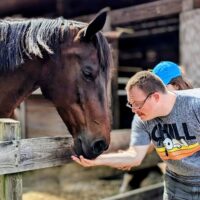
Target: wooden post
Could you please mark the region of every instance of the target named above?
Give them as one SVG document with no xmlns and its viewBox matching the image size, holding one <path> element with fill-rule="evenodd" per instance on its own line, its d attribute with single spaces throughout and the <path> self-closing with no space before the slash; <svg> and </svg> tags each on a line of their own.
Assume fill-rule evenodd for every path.
<svg viewBox="0 0 200 200">
<path fill-rule="evenodd" d="M 108 32 L 104 34 L 111 45 L 112 54 L 113 58 L 113 64 L 111 85 L 111 89 L 112 99 L 111 98 L 112 114 L 113 118 L 112 123 L 112 129 L 119 129 L 120 123 L 120 115 L 119 104 L 118 87 L 118 52 L 119 54 L 118 48 L 118 44 L 119 38 L 121 33 L 117 32 Z"/>
<path fill-rule="evenodd" d="M 199 57 L 200 53 L 200 38 L 198 37 L 198 33 L 200 30 L 199 24 L 200 22 L 200 9 L 195 9 L 190 11 L 184 12 L 182 12 L 180 16 L 180 28 L 179 32 L 180 36 L 180 64 L 185 68 L 186 76 L 190 81 L 192 83 L 193 87 L 200 87 L 200 73 L 199 69 L 200 63 Z"/>
<path fill-rule="evenodd" d="M 0 200 L 21 200 L 22 198 L 22 175 L 19 173 L 15 174 L 13 174 L 0 176 Z M 10 119 L 0 119 L 0 141 L 9 141 L 22 138 L 21 137 L 20 132 L 20 123 L 17 121 Z M 16 154 L 15 158 L 15 162 L 16 168 L 18 165 L 18 159 Z M 19 148 L 17 144 L 16 142 L 16 148 Z"/>
</svg>

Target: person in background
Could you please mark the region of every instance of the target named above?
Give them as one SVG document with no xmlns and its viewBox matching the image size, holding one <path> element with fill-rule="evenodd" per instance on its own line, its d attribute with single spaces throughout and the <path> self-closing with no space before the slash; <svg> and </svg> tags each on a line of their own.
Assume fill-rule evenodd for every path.
<svg viewBox="0 0 200 200">
<path fill-rule="evenodd" d="M 128 150 L 121 152 L 104 154 L 93 160 L 86 159 L 82 156 L 78 157 L 72 155 L 72 159 L 76 162 L 85 167 L 104 165 L 124 170 L 130 170 L 132 167 L 140 165 L 146 154 L 152 141 L 159 155 L 167 164 L 167 174 L 165 182 L 165 195 L 164 199 L 170 199 L 169 196 L 173 196 L 176 188 L 180 189 L 186 189 L 191 191 L 194 188 L 183 188 L 182 182 L 188 182 L 188 185 L 197 183 L 199 177 L 197 175 L 199 171 L 192 166 L 192 161 L 188 156 L 194 156 L 198 157 L 198 143 L 199 136 L 197 131 L 194 132 L 194 136 L 187 135 L 189 123 L 191 122 L 186 112 L 190 112 L 190 116 L 193 120 L 192 124 L 189 128 L 193 127 L 195 123 L 196 131 L 199 126 L 198 115 L 199 98 L 194 97 L 192 102 L 187 95 L 178 95 L 178 93 L 171 92 L 168 90 L 178 90 L 191 88 L 191 85 L 182 77 L 180 68 L 174 63 L 168 61 L 164 61 L 155 66 L 152 72 L 139 72 L 128 81 L 126 88 L 129 103 L 128 105 L 136 115 L 135 116 L 132 125 L 132 129 L 130 147 Z M 194 143 L 197 147 L 195 150 L 188 153 L 191 141 L 187 141 L 187 139 L 195 139 Z M 178 152 L 182 147 L 186 149 L 187 155 L 183 155 L 182 151 Z M 167 131 L 176 131 L 172 134 L 179 138 L 173 138 L 174 136 L 170 135 Z M 188 177 L 187 170 L 187 166 L 190 166 L 191 170 Z M 180 163 L 182 159 L 188 159 L 185 164 Z M 180 132 L 186 134 L 184 136 L 176 134 Z M 187 105 L 187 111 L 183 110 Z M 188 100 L 185 104 L 183 100 Z M 176 120 L 179 123 L 176 125 Z M 195 106 L 196 110 L 192 107 Z M 190 178 L 194 176 L 196 178 Z M 188 195 L 191 194 L 187 192 Z"/>
<path fill-rule="evenodd" d="M 169 90 L 173 91 L 174 90 L 180 90 L 191 89 L 193 88 L 191 84 L 184 78 L 182 74 L 181 69 L 176 63 L 168 61 L 163 61 L 156 65 L 152 71 L 152 72 L 160 78 Z"/>
</svg>

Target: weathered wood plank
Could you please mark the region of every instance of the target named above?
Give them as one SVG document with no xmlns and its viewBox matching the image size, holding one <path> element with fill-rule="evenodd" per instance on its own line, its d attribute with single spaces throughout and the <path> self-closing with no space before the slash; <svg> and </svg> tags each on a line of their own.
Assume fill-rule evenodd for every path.
<svg viewBox="0 0 200 200">
<path fill-rule="evenodd" d="M 140 5 L 126 8 L 127 9 L 120 9 L 112 11 L 111 16 L 112 21 L 112 25 L 116 25 L 123 24 L 131 22 L 141 21 L 147 19 L 158 17 L 168 16 L 170 15 L 177 14 L 181 12 L 182 12 L 182 1 L 184 0 L 164 0 L 166 1 L 161 0 L 159 1 L 157 1 Z"/>
<path fill-rule="evenodd" d="M 72 137 L 53 137 L 49 138 L 45 137 L 46 138 L 34 138 L 30 139 L 14 140 L 10 141 L 0 142 L 0 174 L 7 174 L 25 171 L 39 169 L 43 168 L 56 166 L 60 165 L 65 164 L 71 160 L 70 155 L 71 157 L 72 151 Z"/>
<path fill-rule="evenodd" d="M 150 186 L 145 187 L 137 189 L 127 192 L 121 194 L 106 198 L 102 199 L 103 200 L 136 200 L 162 200 L 163 190 L 163 183 L 157 183 L 159 184 L 154 184 Z"/>
<path fill-rule="evenodd" d="M 200 73 L 199 66 L 200 62 L 199 58 L 200 52 L 200 38 L 197 34 L 200 30 L 200 25 L 199 27 L 200 19 L 200 9 L 196 9 L 189 12 L 182 13 L 180 16 L 180 22 L 179 39 L 179 43 L 180 61 L 181 65 L 185 67 L 185 70 L 187 78 L 189 79 L 192 84 L 194 88 L 196 88 L 200 87 Z"/>
<path fill-rule="evenodd" d="M 130 139 L 131 129 L 114 129 L 116 130 L 112 130 L 110 136 L 111 136 L 111 140 L 108 150 L 104 153 L 115 152 L 119 150 L 123 150 L 128 149 L 130 141 Z"/>
<path fill-rule="evenodd" d="M 194 8 L 200 8 L 200 0 L 194 0 L 194 4 L 193 2 L 194 5 Z"/>
<path fill-rule="evenodd" d="M 164 0 L 160 0 L 158 1 L 152 2 L 139 5 L 135 6 L 131 6 L 126 8 L 118 9 L 111 11 L 110 10 L 110 15 L 111 25 L 115 26 L 132 22 L 143 21 L 141 20 L 152 19 L 158 17 L 163 17 L 181 13 L 181 12 L 190 10 L 199 6 L 198 1 L 195 3 L 195 7 L 194 7 L 192 2 L 188 0 L 168 0 L 162 1 Z M 82 21 L 88 22 L 92 19 L 93 19 L 94 15 L 87 15 L 85 16 L 81 16 L 74 19 L 76 19 Z"/>
<path fill-rule="evenodd" d="M 24 0 L 1 0 L 0 3 L 0 13 L 3 14 L 10 13 L 8 12 L 18 11 L 19 9 L 28 8 L 30 9 L 31 7 L 33 8 L 41 6 L 39 7 L 41 7 L 52 4 L 55 1 L 53 0 L 30 0 L 32 1 Z"/>
<path fill-rule="evenodd" d="M 15 174 L 0 176 L 0 200 L 21 200 L 22 198 L 22 175 L 18 173 Z M 10 119 L 0 119 L 0 140 L 12 140 L 15 146 L 16 151 L 18 151 L 18 146 L 16 142 L 15 143 L 15 139 L 19 140 L 21 136 L 20 135 L 21 131 L 20 130 L 20 123 L 17 121 Z M 5 151 L 0 153 L 4 159 L 5 160 L 10 156 L 7 154 L 7 150 L 5 147 Z M 16 167 L 16 161 L 18 158 L 14 155 L 18 155 L 17 154 L 13 154 L 14 160 L 13 158 L 13 163 Z M 0 164 L 5 167 L 3 163 L 2 164 L 0 160 Z M 7 142 L 1 142 L 4 143 L 9 143 Z"/>
<path fill-rule="evenodd" d="M 69 132 L 65 124 L 64 123 L 56 110 L 55 106 L 41 95 L 31 95 L 30 97 L 25 100 L 25 104 L 26 122 L 26 138 L 44 137 L 57 136 L 65 136 L 70 133 Z M 39 123 L 38 122 L 38 118 L 39 120 L 40 118 Z"/>
<path fill-rule="evenodd" d="M 0 174 L 7 174 L 26 171 L 62 165 L 71 162 L 71 156 L 73 152 L 73 139 L 69 136 L 67 137 L 45 137 L 26 139 L 17 140 L 5 141 L 0 142 Z M 111 143 L 109 149 L 106 153 L 116 151 L 120 149 L 127 149 L 129 145 L 130 139 L 130 129 L 123 129 L 119 130 L 113 130 L 111 133 Z M 160 160 L 155 151 L 146 157 L 143 163 L 140 167 L 134 168 L 134 170 L 140 169 L 156 165 Z"/>
</svg>

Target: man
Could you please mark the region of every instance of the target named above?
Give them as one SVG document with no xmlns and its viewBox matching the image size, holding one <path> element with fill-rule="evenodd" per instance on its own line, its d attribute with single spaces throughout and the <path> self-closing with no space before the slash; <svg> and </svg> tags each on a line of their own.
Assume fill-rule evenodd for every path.
<svg viewBox="0 0 200 200">
<path fill-rule="evenodd" d="M 132 139 L 132 144 L 134 148 L 123 155 L 119 156 L 113 155 L 112 159 L 108 155 L 107 159 L 103 156 L 102 158 L 91 161 L 95 165 L 106 165 L 123 169 L 130 169 L 131 167 L 139 165 L 143 159 L 150 143 L 152 141 L 159 155 L 167 165 L 167 169 L 165 179 L 165 187 L 164 198 L 165 200 L 174 199 L 200 199 L 200 144 L 200 89 L 175 92 L 170 92 L 159 78 L 150 72 L 142 71 L 133 76 L 128 82 L 126 88 L 129 105 L 137 116 L 133 126 L 134 137 Z M 90 161 L 82 157 L 80 159 L 73 157 L 75 161 L 84 166 L 93 166 Z"/>
<path fill-rule="evenodd" d="M 176 92 L 174 93 L 166 90 L 166 88 L 160 80 L 149 72 L 140 72 L 130 79 L 126 87 L 128 97 L 128 101 L 132 107 L 132 111 L 139 117 L 133 126 L 135 135 L 131 145 L 145 145 L 152 141 L 160 157 L 165 161 L 167 168 L 165 179 L 165 188 L 164 199 L 200 199 L 200 144 L 199 146 L 200 138 L 200 89 L 193 90 L 189 90 L 182 92 Z M 149 138 L 144 136 L 148 134 Z M 144 124 L 138 123 L 142 121 Z"/>
</svg>

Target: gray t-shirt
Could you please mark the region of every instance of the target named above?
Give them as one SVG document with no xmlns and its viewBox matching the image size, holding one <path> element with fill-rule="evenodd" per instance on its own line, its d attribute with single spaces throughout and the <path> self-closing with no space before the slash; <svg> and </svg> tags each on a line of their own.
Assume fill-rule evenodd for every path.
<svg viewBox="0 0 200 200">
<path fill-rule="evenodd" d="M 187 182 L 191 184 L 200 184 L 200 89 L 194 89 L 190 90 L 178 91 L 175 92 L 177 96 L 176 101 L 170 114 L 164 117 L 155 118 L 155 119 L 147 121 L 142 121 L 136 114 L 132 124 L 132 130 L 130 146 L 143 145 L 147 145 L 152 141 L 158 154 L 162 160 L 166 162 L 167 166 L 167 173 L 171 176 L 182 182 Z"/>
</svg>

